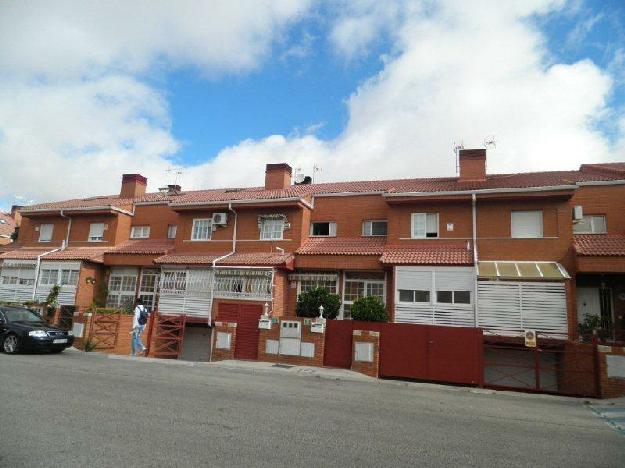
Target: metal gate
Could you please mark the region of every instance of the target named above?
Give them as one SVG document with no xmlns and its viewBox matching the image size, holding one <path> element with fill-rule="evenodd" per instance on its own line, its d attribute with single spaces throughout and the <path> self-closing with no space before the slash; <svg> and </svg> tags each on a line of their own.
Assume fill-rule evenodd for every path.
<svg viewBox="0 0 625 468">
<path fill-rule="evenodd" d="M 186 315 L 163 315 L 156 313 L 154 326 L 155 330 L 154 347 L 153 356 L 159 358 L 170 358 L 177 359 L 182 352 L 183 341 L 186 319 Z"/>
<path fill-rule="evenodd" d="M 219 321 L 234 322 L 237 324 L 234 358 L 239 359 L 255 360 L 258 359 L 258 349 L 259 337 L 258 322 L 263 312 L 263 306 L 259 304 L 248 304 L 220 303 L 218 307 L 218 312 L 217 316 Z"/>
<path fill-rule="evenodd" d="M 484 343 L 484 385 L 491 388 L 517 390 L 575 396 L 600 397 L 599 358 L 596 344 L 565 343 L 541 342 L 534 349 L 520 345 L 505 343 Z"/>
<path fill-rule="evenodd" d="M 398 323 L 380 323 L 349 321 L 336 321 L 332 320 L 327 322 L 324 365 L 333 367 L 350 368 L 352 360 L 352 333 L 355 329 L 380 331 L 380 376 L 477 385 L 481 385 L 483 373 L 483 340 L 481 328 L 445 327 Z"/>
<path fill-rule="evenodd" d="M 94 314 L 92 320 L 90 338 L 95 345 L 94 350 L 100 350 L 113 349 L 117 343 L 118 329 L 119 331 L 120 313 L 115 314 Z"/>
</svg>

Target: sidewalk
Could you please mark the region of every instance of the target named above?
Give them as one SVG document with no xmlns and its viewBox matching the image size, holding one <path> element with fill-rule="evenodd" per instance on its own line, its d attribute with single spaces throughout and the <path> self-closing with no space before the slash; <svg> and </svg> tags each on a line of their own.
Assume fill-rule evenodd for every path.
<svg viewBox="0 0 625 468">
<path fill-rule="evenodd" d="M 590 405 L 591 410 L 596 414 L 603 419 L 618 432 L 625 436 L 625 397 L 618 398 L 594 403 Z"/>
</svg>

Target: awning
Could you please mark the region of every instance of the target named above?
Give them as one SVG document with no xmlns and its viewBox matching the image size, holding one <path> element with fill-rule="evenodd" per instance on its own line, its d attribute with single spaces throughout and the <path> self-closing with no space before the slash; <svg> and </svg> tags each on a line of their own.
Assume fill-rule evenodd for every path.
<svg viewBox="0 0 625 468">
<path fill-rule="evenodd" d="M 557 262 L 506 261 L 505 261 L 478 261 L 478 277 L 485 279 L 505 279 L 528 280 L 540 280 L 551 281 L 567 279 L 570 277 L 564 268 Z"/>
</svg>

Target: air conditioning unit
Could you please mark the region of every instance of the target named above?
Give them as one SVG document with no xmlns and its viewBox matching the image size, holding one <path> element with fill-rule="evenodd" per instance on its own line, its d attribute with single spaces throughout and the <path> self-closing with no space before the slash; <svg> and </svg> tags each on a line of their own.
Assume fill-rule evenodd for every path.
<svg viewBox="0 0 625 468">
<path fill-rule="evenodd" d="M 227 223 L 227 213 L 213 213 L 212 220 L 212 224 L 215 225 L 226 225 Z"/>
<path fill-rule="evenodd" d="M 580 205 L 575 205 L 573 209 L 573 220 L 576 221 L 581 221 L 583 218 L 583 207 Z"/>
</svg>

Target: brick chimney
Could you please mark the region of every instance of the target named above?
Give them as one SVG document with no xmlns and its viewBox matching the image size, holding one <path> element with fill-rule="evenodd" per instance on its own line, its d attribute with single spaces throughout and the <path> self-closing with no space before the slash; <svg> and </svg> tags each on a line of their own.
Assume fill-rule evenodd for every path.
<svg viewBox="0 0 625 468">
<path fill-rule="evenodd" d="M 288 188 L 291 184 L 292 169 L 287 163 L 280 163 L 276 164 L 266 164 L 265 181 L 265 189 L 270 190 L 275 190 Z"/>
<path fill-rule="evenodd" d="M 486 181 L 486 149 L 459 149 L 459 181 Z"/>
<path fill-rule="evenodd" d="M 21 214 L 19 210 L 24 206 L 18 205 L 13 205 L 11 208 L 10 215 L 13 219 L 16 225 L 16 226 L 20 226 L 21 222 Z"/>
<path fill-rule="evenodd" d="M 147 182 L 147 178 L 146 178 L 139 174 L 123 174 L 120 195 L 121 198 L 134 198 L 142 196 L 146 192 Z"/>
</svg>

